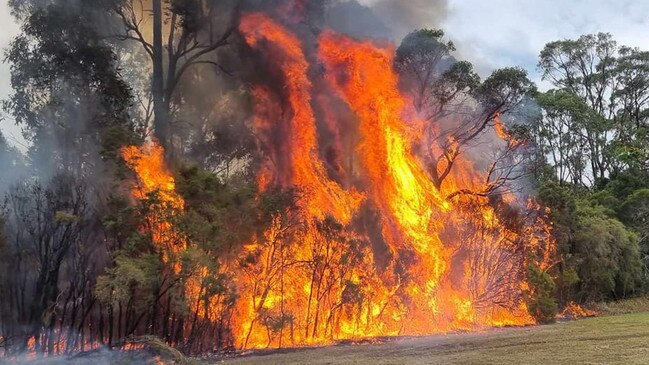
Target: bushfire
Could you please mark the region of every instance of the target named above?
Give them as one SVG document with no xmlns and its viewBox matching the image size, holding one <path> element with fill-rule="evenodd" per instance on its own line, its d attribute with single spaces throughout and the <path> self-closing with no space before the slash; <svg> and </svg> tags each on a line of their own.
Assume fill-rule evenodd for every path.
<svg viewBox="0 0 649 365">
<path fill-rule="evenodd" d="M 278 215 L 265 233 L 244 245 L 240 252 L 224 256 L 218 267 L 231 278 L 237 295 L 234 303 L 216 299 L 195 310 L 200 316 L 222 322 L 225 314 L 234 344 L 240 349 L 313 345 L 380 336 L 421 335 L 460 330 L 476 330 L 496 326 L 533 324 L 524 296 L 530 291 L 525 272 L 530 255 L 544 258 L 540 265 L 548 265 L 553 248 L 544 212 L 532 202 L 522 204 L 509 192 L 486 194 L 455 193 L 485 191 L 483 175 L 468 158 L 458 157 L 443 184 L 435 184 L 413 146 L 425 140 L 415 113 L 409 110 L 410 100 L 399 90 L 399 78 L 393 69 L 394 47 L 384 47 L 329 31 L 319 34 L 315 52 L 305 45 L 294 31 L 263 13 L 244 14 L 238 28 L 251 50 L 264 56 L 280 85 L 259 84 L 250 88 L 255 110 L 252 125 L 265 158 L 257 173 L 260 193 L 273 186 L 299 190 L 297 214 Z M 163 150 L 154 144 L 123 149 L 123 155 L 137 174 L 139 183 L 132 191 L 138 200 L 157 190 L 166 208 L 182 212 L 184 203 L 174 189 L 174 179 L 163 163 Z M 170 240 L 172 222 L 153 219 L 155 244 L 166 245 L 173 240 L 179 249 L 192 243 L 182 238 Z M 186 282 L 187 303 L 201 303 L 201 277 Z M 521 207 L 523 222 L 510 223 L 498 207 Z M 496 117 L 494 134 L 512 144 L 500 120 Z M 322 143 L 333 152 L 324 157 Z"/>
</svg>

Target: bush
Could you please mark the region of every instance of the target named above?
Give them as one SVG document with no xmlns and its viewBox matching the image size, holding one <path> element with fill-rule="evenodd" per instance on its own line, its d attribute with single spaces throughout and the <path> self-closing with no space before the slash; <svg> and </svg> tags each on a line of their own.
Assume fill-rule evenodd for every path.
<svg viewBox="0 0 649 365">
<path fill-rule="evenodd" d="M 549 274 L 541 270 L 537 266 L 533 265 L 528 268 L 528 283 L 530 288 L 527 294 L 527 303 L 529 312 L 535 319 L 539 323 L 550 323 L 554 321 L 558 310 L 558 306 L 555 297 L 555 286 L 554 282 Z"/>
</svg>

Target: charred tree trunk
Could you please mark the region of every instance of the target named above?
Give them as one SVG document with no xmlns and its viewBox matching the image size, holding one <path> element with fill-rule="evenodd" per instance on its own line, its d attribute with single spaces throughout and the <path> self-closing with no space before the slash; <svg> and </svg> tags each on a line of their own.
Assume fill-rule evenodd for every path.
<svg viewBox="0 0 649 365">
<path fill-rule="evenodd" d="M 165 98 L 163 61 L 162 26 L 162 0 L 153 0 L 152 6 L 153 24 L 153 42 L 152 46 L 153 60 L 152 91 L 154 111 L 154 135 L 162 146 L 166 148 L 168 144 L 169 116 L 169 112 Z"/>
</svg>

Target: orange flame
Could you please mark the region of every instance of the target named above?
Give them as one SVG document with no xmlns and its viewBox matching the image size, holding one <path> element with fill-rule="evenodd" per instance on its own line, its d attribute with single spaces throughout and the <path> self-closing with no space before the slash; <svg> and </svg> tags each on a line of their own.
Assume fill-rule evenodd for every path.
<svg viewBox="0 0 649 365">
<path fill-rule="evenodd" d="M 553 247 L 541 208 L 530 203 L 528 220 L 520 230 L 505 222 L 487 196 L 466 194 L 450 200 L 446 197 L 457 190 L 481 191 L 480 173 L 467 158 L 458 157 L 446 182 L 437 188 L 411 146 L 420 137 L 422 121 L 416 120 L 407 109 L 408 102 L 397 87 L 399 79 L 392 68 L 394 50 L 326 31 L 318 37 L 318 58 L 324 67 L 325 91 L 347 108 L 356 121 L 351 142 L 335 141 L 336 153 L 350 163 L 328 170 L 318 144 L 318 122 L 324 123 L 338 140 L 342 136 L 340 118 L 326 109 L 320 121 L 311 104 L 329 108 L 329 100 L 314 98 L 313 69 L 300 38 L 264 14 L 254 13 L 243 16 L 239 28 L 248 45 L 265 56 L 280 82 L 281 93 L 264 84 L 252 87 L 255 109 L 254 126 L 266 158 L 257 175 L 260 190 L 276 185 L 301 191 L 297 211 L 276 216 L 268 229 L 238 252 L 223 256 L 219 264 L 222 271 L 231 275 L 238 299 L 232 305 L 220 300 L 207 301 L 209 308 L 198 307 L 201 297 L 198 283 L 208 274 L 204 270 L 187 284 L 186 294 L 200 314 L 216 322 L 227 311 L 234 344 L 240 349 L 325 344 L 338 340 L 397 335 L 422 335 L 463 329 L 472 330 L 493 326 L 534 324 L 523 299 L 527 253 L 532 252 L 543 257 L 542 269 L 548 268 Z M 154 191 L 170 210 L 180 212 L 185 206 L 165 165 L 161 148 L 155 145 L 126 148 L 121 152 L 137 173 L 140 183 L 132 190 L 135 198 L 144 199 Z M 155 219 L 155 241 L 163 244 L 176 234 L 168 219 Z M 515 202 L 517 197 L 505 195 L 502 202 Z"/>
<path fill-rule="evenodd" d="M 569 302 L 566 306 L 562 312 L 556 316 L 560 318 L 574 319 L 597 316 L 597 312 L 589 309 L 584 308 L 576 303 L 574 302 Z"/>
<path fill-rule="evenodd" d="M 121 148 L 121 154 L 128 166 L 136 172 L 138 178 L 136 183 L 131 189 L 133 197 L 139 200 L 146 200 L 156 193 L 159 200 L 156 204 L 157 209 L 152 210 L 147 218 L 152 236 L 152 240 L 161 250 L 165 262 L 170 260 L 170 255 L 178 252 L 186 246 L 186 240 L 177 233 L 167 215 L 155 213 L 165 211 L 172 215 L 177 213 L 184 209 L 184 200 L 175 192 L 175 179 L 166 166 L 164 160 L 164 149 L 159 145 L 153 142 L 140 146 L 129 146 Z M 176 265 L 175 270 L 181 270 Z"/>
<path fill-rule="evenodd" d="M 257 46 L 261 40 L 268 42 L 268 47 L 280 54 L 281 60 L 278 65 L 286 77 L 289 108 L 293 114 L 289 124 L 290 130 L 287 143 L 291 157 L 290 182 L 299 187 L 307 194 L 309 203 L 306 209 L 313 216 L 321 219 L 329 214 L 344 223 L 348 223 L 363 198 L 359 193 L 344 191 L 339 185 L 328 178 L 324 166 L 318 156 L 315 116 L 311 107 L 311 82 L 307 75 L 309 65 L 305 58 L 299 39 L 268 18 L 260 14 L 252 14 L 243 18 L 240 28 L 250 46 Z M 274 108 L 268 105 L 267 89 L 258 88 L 254 91 L 257 97 L 257 109 L 265 109 L 263 114 L 258 113 L 255 124 L 269 123 L 267 110 Z"/>
</svg>

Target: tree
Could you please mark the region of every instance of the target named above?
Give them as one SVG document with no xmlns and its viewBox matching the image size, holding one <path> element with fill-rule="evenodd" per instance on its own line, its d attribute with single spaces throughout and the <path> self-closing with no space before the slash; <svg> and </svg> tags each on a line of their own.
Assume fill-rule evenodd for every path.
<svg viewBox="0 0 649 365">
<path fill-rule="evenodd" d="M 614 160 L 613 169 L 618 172 L 624 165 L 636 168 L 649 168 L 649 150 L 646 145 L 649 140 L 649 52 L 627 47 L 620 47 L 615 69 L 617 85 L 612 97 L 615 101 L 618 109 L 614 119 L 616 126 L 614 139 L 616 143 L 614 152 L 620 162 Z"/>
<path fill-rule="evenodd" d="M 576 271 L 579 277 L 577 296 L 581 301 L 623 298 L 634 294 L 641 287 L 642 265 L 638 243 L 637 236 L 617 220 L 607 217 L 600 207 L 593 207 L 583 204 L 578 206 L 577 213 L 577 224 L 575 229 L 573 250 L 574 258 L 578 265 Z"/>
<path fill-rule="evenodd" d="M 402 86 L 412 97 L 415 110 L 425 121 L 425 136 L 420 147 L 425 157 L 431 177 L 437 188 L 441 189 L 446 178 L 450 175 L 459 156 L 481 137 L 487 128 L 501 122 L 499 118 L 507 114 L 519 105 L 525 97 L 534 91 L 534 85 L 527 77 L 526 72 L 519 68 L 506 68 L 495 71 L 482 83 L 469 62 L 456 60 L 450 55 L 455 49 L 453 43 L 443 41 L 444 32 L 440 30 L 420 29 L 406 36 L 396 51 L 395 67 L 401 76 Z M 457 191 L 448 193 L 449 198 L 466 193 L 486 195 L 498 189 L 518 175 L 511 172 L 518 166 L 504 166 L 504 162 L 509 159 L 520 144 L 507 144 L 505 150 L 497 156 L 486 179 L 483 191 Z M 433 141 L 440 146 L 439 150 L 433 150 L 430 146 Z"/>
<path fill-rule="evenodd" d="M 225 18 L 217 12 L 225 10 L 217 2 L 201 0 L 151 0 L 151 19 L 149 19 L 147 5 L 143 0 L 115 0 L 113 11 L 122 19 L 124 33 L 117 35 L 118 39 L 135 41 L 149 55 L 152 67 L 151 80 L 151 92 L 154 116 L 154 133 L 159 142 L 165 147 L 171 147 L 171 125 L 173 117 L 173 105 L 178 85 L 189 70 L 198 65 L 206 65 L 214 67 L 220 73 L 224 68 L 215 60 L 215 52 L 220 48 L 226 46 L 236 26 L 226 13 Z M 152 33 L 152 39 L 147 38 Z"/>
<path fill-rule="evenodd" d="M 540 53 L 539 67 L 545 80 L 550 81 L 557 90 L 555 97 L 560 95 L 565 99 L 568 94 L 575 96 L 571 99 L 573 113 L 579 113 L 580 117 L 568 122 L 579 132 L 581 151 L 586 154 L 582 157 L 588 164 L 586 174 L 589 180 L 581 183 L 592 186 L 610 175 L 632 165 L 644 168 L 647 166 L 647 125 L 649 94 L 649 58 L 648 53 L 627 47 L 619 47 L 610 34 L 601 33 L 582 36 L 575 40 L 568 40 L 549 42 Z M 543 101 L 548 107 L 548 96 Z M 582 105 L 575 104 L 578 99 Z"/>
<path fill-rule="evenodd" d="M 592 185 L 593 181 L 588 172 L 588 164 L 593 154 L 588 141 L 593 130 L 601 129 L 605 124 L 600 115 L 596 113 L 580 98 L 574 94 L 562 91 L 552 90 L 541 94 L 536 98 L 543 111 L 542 119 L 534 126 L 537 139 L 537 144 L 541 154 L 547 157 L 560 182 L 567 182 L 576 188 L 586 185 Z"/>
<path fill-rule="evenodd" d="M 621 206 L 619 206 L 619 213 L 622 221 L 628 226 L 635 230 L 638 236 L 638 240 L 642 251 L 645 267 L 649 268 L 649 188 L 644 188 L 635 191 L 626 198 Z"/>
<path fill-rule="evenodd" d="M 555 181 L 547 181 L 541 185 L 539 192 L 540 201 L 551 209 L 551 216 L 553 223 L 553 234 L 557 243 L 560 260 L 555 277 L 560 305 L 564 305 L 573 300 L 580 302 L 623 298 L 641 293 L 643 289 L 644 272 L 640 246 L 637 235 L 615 217 L 615 212 L 595 202 L 576 197 L 570 187 L 560 185 Z"/>
<path fill-rule="evenodd" d="M 26 173 L 26 168 L 23 155 L 17 150 L 9 144 L 2 134 L 0 132 L 0 171 L 11 172 L 0 175 L 0 193 L 4 192 L 10 185 L 24 177 Z"/>
<path fill-rule="evenodd" d="M 11 82 L 14 92 L 3 105 L 25 129 L 27 139 L 33 142 L 29 152 L 32 161 L 41 173 L 64 170 L 81 175 L 103 170 L 98 166 L 100 153 L 111 153 L 104 144 L 104 137 L 115 130 L 132 131 L 128 115 L 130 100 L 129 88 L 118 75 L 115 53 L 100 37 L 93 25 L 97 9 L 90 4 L 84 3 L 77 7 L 70 7 L 64 2 L 55 2 L 44 5 L 28 1 L 14 2 L 14 8 L 23 23 L 22 32 L 11 44 L 6 57 L 11 64 Z"/>
<path fill-rule="evenodd" d="M 73 297 L 63 295 L 65 291 L 61 285 L 62 273 L 67 272 L 69 267 L 86 271 L 85 267 L 80 268 L 72 266 L 72 253 L 80 248 L 87 236 L 90 216 L 88 211 L 89 205 L 85 187 L 69 176 L 60 175 L 55 177 L 46 185 L 31 183 L 15 187 L 9 192 L 4 212 L 7 234 L 7 244 L 4 248 L 8 259 L 2 264 L 2 297 L 11 299 L 2 302 L 0 309 L 0 317 L 4 327 L 2 337 L 8 340 L 7 347 L 24 351 L 30 339 L 34 340 L 35 350 L 50 354 L 55 353 L 54 344 L 59 342 L 64 329 L 83 319 L 66 317 L 66 309 Z M 86 299 L 84 306 L 92 306 Z"/>
<path fill-rule="evenodd" d="M 437 29 L 420 29 L 409 34 L 404 38 L 396 51 L 395 66 L 400 73 L 407 89 L 412 90 L 413 102 L 416 110 L 420 113 L 425 114 L 427 119 L 431 119 L 440 114 L 447 103 L 451 102 L 454 96 L 462 91 L 466 91 L 479 82 L 478 76 L 473 73 L 469 63 L 462 63 L 460 67 L 455 66 L 456 62 L 450 55 L 455 49 L 453 42 L 443 42 L 444 31 Z M 446 91 L 439 103 L 434 97 L 441 94 Z M 472 81 L 462 89 L 464 79 Z M 460 81 L 452 85 L 451 80 Z M 453 68 L 452 72 L 449 67 Z"/>
<path fill-rule="evenodd" d="M 527 298 L 527 304 L 532 315 L 539 323 L 550 323 L 555 321 L 558 307 L 555 297 L 555 283 L 549 274 L 541 270 L 536 266 L 533 265 L 528 268 L 528 279 L 530 288 L 526 294 Z"/>
</svg>

